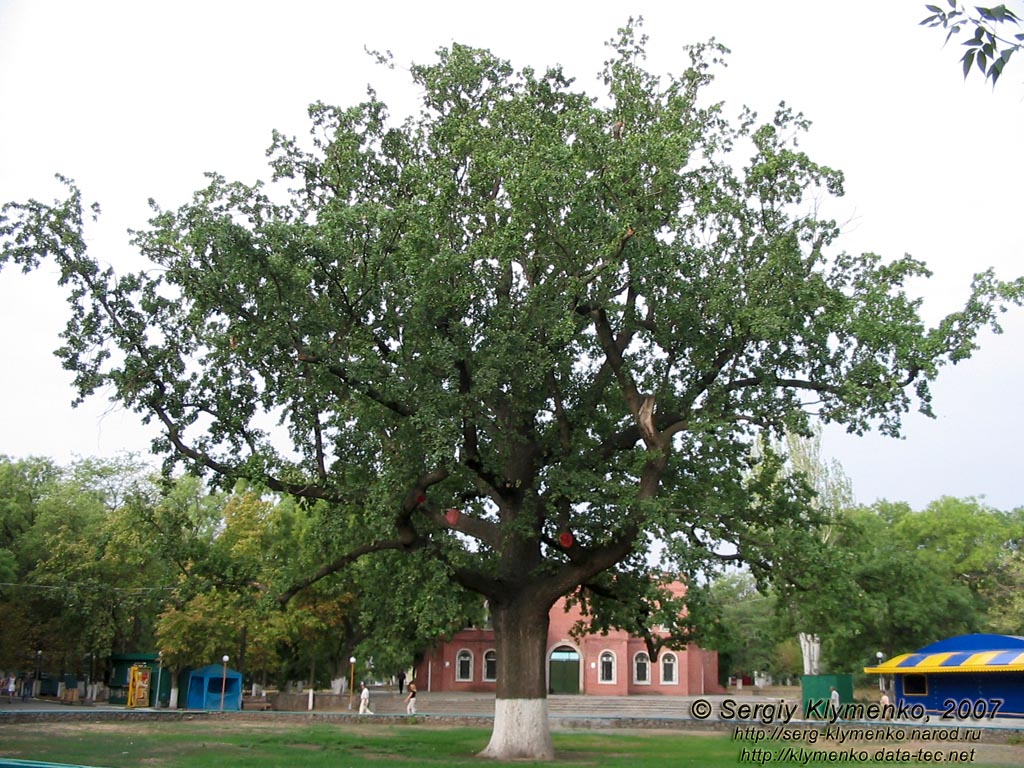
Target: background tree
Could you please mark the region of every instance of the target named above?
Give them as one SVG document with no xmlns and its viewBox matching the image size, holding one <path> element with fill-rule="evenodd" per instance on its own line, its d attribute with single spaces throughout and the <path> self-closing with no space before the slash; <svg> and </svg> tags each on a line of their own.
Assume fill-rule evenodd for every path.
<svg viewBox="0 0 1024 768">
<path fill-rule="evenodd" d="M 767 595 L 759 590 L 755 579 L 748 572 L 734 571 L 718 575 L 710 585 L 710 601 L 717 615 L 712 625 L 708 628 L 710 645 L 719 652 L 719 671 L 723 683 L 730 677 L 742 678 L 752 676 L 755 671 L 777 672 L 777 659 L 776 650 L 783 637 L 779 630 L 776 613 L 776 597 L 769 590 Z"/>
<path fill-rule="evenodd" d="M 787 591 L 788 598 L 780 603 L 781 618 L 795 630 L 801 651 L 804 675 L 821 674 L 821 633 L 827 631 L 833 619 L 843 613 L 843 607 L 851 604 L 855 590 L 849 571 L 850 559 L 848 553 L 834 546 L 835 528 L 842 510 L 849 508 L 854 502 L 852 483 L 837 462 L 827 460 L 822 456 L 821 429 L 816 427 L 808 437 L 788 432 L 777 449 L 786 457 L 785 471 L 802 478 L 814 493 L 812 504 L 821 516 L 822 522 L 816 531 L 817 540 L 813 542 L 812 550 L 818 556 L 806 560 L 817 564 L 812 573 L 807 573 Z"/>
<path fill-rule="evenodd" d="M 915 513 L 904 503 L 879 502 L 870 507 L 847 510 L 836 547 L 847 551 L 854 558 L 849 572 L 858 588 L 857 610 L 844 612 L 834 623 L 824 649 L 832 664 L 852 672 L 863 663 L 871 663 L 879 649 L 887 656 L 907 652 L 942 638 L 984 630 L 991 602 L 1013 585 L 1012 560 L 1021 540 L 1020 518 L 987 508 L 977 500 L 944 498 Z"/>
<path fill-rule="evenodd" d="M 25 669 L 29 659 L 38 649 L 38 639 L 32 635 L 33 620 L 28 612 L 28 596 L 24 588 L 25 580 L 35 563 L 21 552 L 21 539 L 32 527 L 38 514 L 40 502 L 53 482 L 59 477 L 60 471 L 52 462 L 42 459 L 13 460 L 5 456 L 0 458 L 0 573 L 0 666 L 6 669 Z"/>
<path fill-rule="evenodd" d="M 806 432 L 811 412 L 860 432 L 874 427 L 893 435 L 913 402 L 929 413 L 929 385 L 943 365 L 970 356 L 979 330 L 994 325 L 1002 301 L 1019 301 L 1023 285 L 979 274 L 964 308 L 928 330 L 903 282 L 928 274 L 921 261 L 832 253 L 837 225 L 814 215 L 823 196 L 842 193 L 842 175 L 813 161 L 795 144 L 808 121 L 784 106 L 766 122 L 747 112 L 730 124 L 722 106 L 699 101 L 721 48 L 696 45 L 683 75 L 660 78 L 643 69 L 644 42 L 632 23 L 615 39 L 601 77 L 608 94 L 600 101 L 578 91 L 559 69 L 518 71 L 488 52 L 455 45 L 410 72 L 424 99 L 421 113 L 396 126 L 372 90 L 364 103 L 345 109 L 314 104 L 312 147 L 278 134 L 270 153 L 277 188 L 229 182 L 218 176 L 177 211 L 160 210 L 132 242 L 154 268 L 118 277 L 87 253 L 80 192 L 50 206 L 33 201 L 3 207 L 3 260 L 31 270 L 45 257 L 56 260 L 73 309 L 61 354 L 83 398 L 102 388 L 164 429 L 156 449 L 199 470 L 324 504 L 346 549 L 283 593 L 285 599 L 367 554 L 421 549 L 458 584 L 488 599 L 499 658 L 495 722 L 487 756 L 550 758 L 545 672 L 548 611 L 558 598 L 610 571 L 659 536 L 684 571 L 732 546 L 761 579 L 793 554 L 813 515 L 804 486 L 764 469 L 752 478 L 750 448 L 758 433 Z"/>
<path fill-rule="evenodd" d="M 229 493 L 210 493 L 195 476 L 177 479 L 159 499 L 137 499 L 133 530 L 167 562 L 175 564 L 174 589 L 167 594 L 156 627 L 157 642 L 167 664 L 175 668 L 196 667 L 216 661 L 227 652 L 233 666 L 255 681 L 283 686 L 290 681 L 303 680 L 315 687 L 327 687 L 332 679 L 348 679 L 349 659 L 355 653 L 363 676 L 371 659 L 377 674 L 411 667 L 415 652 L 463 625 L 473 609 L 464 590 L 454 589 L 419 552 L 399 557 L 384 555 L 377 561 L 356 564 L 352 569 L 317 581 L 282 607 L 274 596 L 317 568 L 343 537 L 321 518 L 327 512 L 318 504 L 296 504 L 292 499 L 260 494 L 242 483 Z"/>
<path fill-rule="evenodd" d="M 899 523 L 899 535 L 920 550 L 926 552 L 937 568 L 949 574 L 951 578 L 967 587 L 978 604 L 980 610 L 985 611 L 993 594 L 1003 580 L 1009 556 L 1024 544 L 1024 525 L 1019 514 L 1007 513 L 991 508 L 978 498 L 960 499 L 946 496 L 932 502 L 923 510 L 915 514 L 904 515 Z"/>
<path fill-rule="evenodd" d="M 1000 577 L 995 588 L 989 594 L 990 600 L 987 627 L 992 632 L 1014 635 L 1024 635 L 1024 548 L 1018 543 L 1009 547 L 1002 565 Z M 1012 514 L 1018 522 L 1024 522 L 1024 508 L 1019 508 Z"/>
<path fill-rule="evenodd" d="M 234 667 L 246 673 L 252 650 L 272 648 L 281 625 L 275 612 L 261 605 L 261 583 L 268 579 L 266 563 L 273 558 L 272 515 L 273 503 L 242 487 L 232 493 L 210 494 L 196 477 L 183 477 L 174 482 L 163 496 L 155 499 L 138 499 L 134 511 L 139 535 L 174 568 L 173 590 L 167 596 L 157 626 L 157 642 L 167 664 L 173 668 L 198 667 L 218 661 L 227 652 Z M 268 664 L 267 654 L 256 653 L 257 663 Z"/>
<path fill-rule="evenodd" d="M 4 657 L 0 664 L 22 668 L 40 650 L 45 672 L 100 672 L 92 668 L 90 659 L 105 659 L 112 652 L 151 650 L 153 622 L 163 596 L 164 571 L 146 547 L 137 547 L 124 518 L 125 499 L 146 481 L 137 460 L 127 457 L 113 460 L 81 460 L 64 469 L 42 459 L 0 462 L 2 502 L 7 562 L 12 564 L 10 577 L 0 589 Z"/>
<path fill-rule="evenodd" d="M 851 574 L 858 588 L 857 599 L 842 621 L 835 621 L 823 649 L 833 670 L 852 673 L 872 661 L 879 649 L 887 656 L 913 649 L 940 638 L 972 631 L 976 626 L 976 612 L 968 590 L 951 578 L 949 573 L 932 567 L 927 553 L 919 550 L 894 532 L 902 518 L 913 513 L 907 505 L 881 502 L 868 509 L 850 510 L 847 515 L 840 547 L 848 547 L 855 552 L 856 561 L 851 568 Z"/>
<path fill-rule="evenodd" d="M 155 628 L 158 647 L 171 668 L 197 667 L 212 663 L 228 653 L 234 667 L 266 685 L 268 679 L 281 686 L 293 679 L 315 680 L 316 672 L 327 679 L 338 665 L 336 644 L 353 643 L 346 629 L 352 624 L 346 591 L 328 583 L 307 593 L 284 613 L 270 595 L 277 581 L 290 579 L 295 562 L 304 558 L 303 536 L 308 525 L 306 512 L 288 500 L 265 497 L 241 483 L 228 493 L 211 493 L 198 478 L 186 476 L 175 480 L 160 497 L 135 499 L 133 531 L 174 570 L 173 588 L 166 596 Z"/>
<path fill-rule="evenodd" d="M 1020 626 L 1019 595 L 1021 586 L 1020 553 L 1022 526 L 1021 512 L 1005 513 L 989 508 L 979 500 L 943 497 L 917 512 L 904 503 L 879 502 L 869 507 L 841 507 L 830 520 L 828 558 L 842 568 L 822 572 L 814 589 L 791 589 L 783 602 L 776 587 L 757 588 L 749 573 L 727 574 L 714 578 L 709 589 L 718 614 L 709 628 L 719 630 L 709 640 L 720 653 L 720 665 L 737 675 L 758 669 L 785 672 L 784 650 L 768 651 L 803 616 L 813 616 L 821 630 L 823 666 L 836 672 L 858 672 L 862 666 L 873 663 L 878 650 L 890 657 L 957 634 L 988 630 L 1015 634 Z M 764 614 L 774 605 L 774 623 Z"/>
</svg>

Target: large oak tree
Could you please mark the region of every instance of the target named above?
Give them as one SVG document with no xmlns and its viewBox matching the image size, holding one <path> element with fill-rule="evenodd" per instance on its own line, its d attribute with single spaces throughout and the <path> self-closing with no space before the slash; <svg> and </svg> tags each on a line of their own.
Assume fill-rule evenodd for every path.
<svg viewBox="0 0 1024 768">
<path fill-rule="evenodd" d="M 930 383 L 942 365 L 968 357 L 979 329 L 994 324 L 1000 301 L 1019 299 L 1021 287 L 980 273 L 965 307 L 929 330 L 903 283 L 927 273 L 921 261 L 835 252 L 836 224 L 816 215 L 817 202 L 842 192 L 842 175 L 809 159 L 795 144 L 807 121 L 784 106 L 767 122 L 745 112 L 730 123 L 722 106 L 701 100 L 720 48 L 696 46 L 682 75 L 660 78 L 643 69 L 643 40 L 632 23 L 611 43 L 600 100 L 580 91 L 559 69 L 518 71 L 490 53 L 456 44 L 410 72 L 423 97 L 420 114 L 398 123 L 374 93 L 352 108 L 313 105 L 311 142 L 277 135 L 269 154 L 275 184 L 245 185 L 214 175 L 187 206 L 156 212 L 132 241 L 152 268 L 119 277 L 86 252 L 81 195 L 73 186 L 64 202 L 9 204 L 2 219 L 3 259 L 31 270 L 45 257 L 58 263 L 73 311 L 60 353 L 83 398 L 102 389 L 163 427 L 157 450 L 224 478 L 249 478 L 274 491 L 328 504 L 345 549 L 282 596 L 377 551 L 417 549 L 436 558 L 454 583 L 486 596 L 495 624 L 499 666 L 494 732 L 486 756 L 551 758 L 546 705 L 546 644 L 549 609 L 559 597 L 590 584 L 608 605 L 619 584 L 632 595 L 652 536 L 668 542 L 666 553 L 690 568 L 724 542 L 763 569 L 777 565 L 811 515 L 802 487 L 767 470 L 751 471 L 751 447 L 758 432 L 805 431 L 810 416 L 892 434 L 915 401 L 927 412 Z"/>
</svg>

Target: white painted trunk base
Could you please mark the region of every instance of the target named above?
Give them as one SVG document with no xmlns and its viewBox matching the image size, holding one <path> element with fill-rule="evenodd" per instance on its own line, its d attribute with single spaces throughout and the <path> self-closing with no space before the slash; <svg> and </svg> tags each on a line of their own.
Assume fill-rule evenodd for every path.
<svg viewBox="0 0 1024 768">
<path fill-rule="evenodd" d="M 820 675 L 820 651 L 821 645 L 819 636 L 815 634 L 803 633 L 799 633 L 798 638 L 802 653 L 804 671 L 804 675 Z"/>
<path fill-rule="evenodd" d="M 494 723 L 491 739 L 486 749 L 479 753 L 481 757 L 503 760 L 525 759 L 542 760 L 550 760 L 554 758 L 554 751 L 549 728 L 547 699 L 496 699 Z"/>
</svg>

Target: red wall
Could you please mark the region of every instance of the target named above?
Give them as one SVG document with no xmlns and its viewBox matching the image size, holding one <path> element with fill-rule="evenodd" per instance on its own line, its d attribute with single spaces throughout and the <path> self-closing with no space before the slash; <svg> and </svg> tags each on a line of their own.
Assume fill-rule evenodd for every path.
<svg viewBox="0 0 1024 768">
<path fill-rule="evenodd" d="M 492 692 L 496 690 L 496 682 L 484 681 L 484 655 L 487 651 L 495 649 L 494 632 L 490 629 L 464 629 L 454 635 L 450 641 L 441 643 L 427 653 L 415 673 L 415 683 L 423 690 L 477 692 Z M 468 650 L 472 655 L 472 681 L 456 680 L 457 654 L 463 650 Z"/>
<path fill-rule="evenodd" d="M 605 635 L 587 635 L 580 642 L 571 637 L 570 630 L 582 616 L 577 606 L 566 612 L 563 598 L 552 608 L 548 633 L 548 654 L 560 646 L 573 647 L 581 656 L 581 693 L 595 695 L 627 695 L 631 694 L 696 695 L 707 693 L 725 693 L 718 683 L 718 661 L 716 652 L 703 650 L 692 644 L 682 651 L 662 651 L 657 662 L 649 664 L 648 684 L 634 682 L 633 663 L 636 654 L 647 652 L 644 642 L 621 631 L 613 631 Z M 480 692 L 496 691 L 496 682 L 484 680 L 484 653 L 495 649 L 494 632 L 490 629 L 464 629 L 426 653 L 415 674 L 415 681 L 422 690 Z M 456 680 L 457 655 L 467 649 L 472 655 L 472 680 Z M 600 656 L 609 650 L 615 657 L 615 673 L 613 682 L 600 682 Z M 662 666 L 667 653 L 675 656 L 675 683 L 662 683 Z M 682 585 L 675 585 L 677 590 L 686 590 Z"/>
</svg>

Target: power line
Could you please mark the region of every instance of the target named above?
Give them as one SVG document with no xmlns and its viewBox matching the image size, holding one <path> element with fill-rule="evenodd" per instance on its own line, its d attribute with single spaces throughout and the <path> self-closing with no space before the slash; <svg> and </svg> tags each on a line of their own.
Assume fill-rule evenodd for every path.
<svg viewBox="0 0 1024 768">
<path fill-rule="evenodd" d="M 135 587 L 127 588 L 104 585 L 86 584 L 75 582 L 69 582 L 59 585 L 48 585 L 2 582 L 0 582 L 0 588 L 7 587 L 13 587 L 21 589 L 56 590 L 65 590 L 71 588 L 100 588 L 109 591 L 131 593 L 169 591 L 173 591 L 176 587 L 170 586 L 148 587 Z"/>
</svg>

